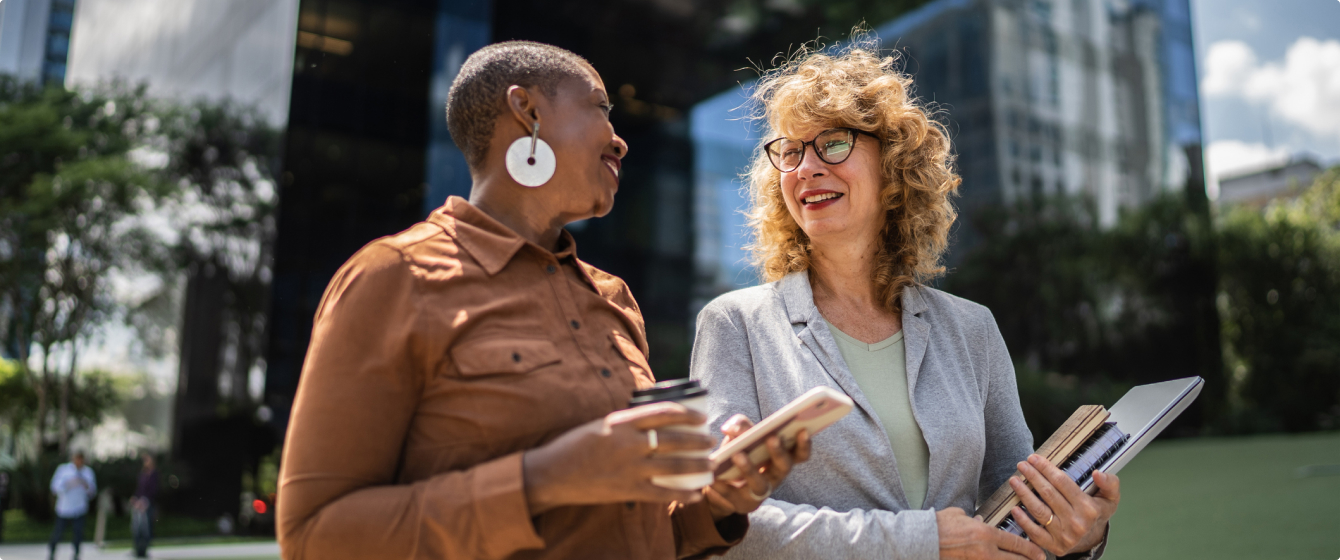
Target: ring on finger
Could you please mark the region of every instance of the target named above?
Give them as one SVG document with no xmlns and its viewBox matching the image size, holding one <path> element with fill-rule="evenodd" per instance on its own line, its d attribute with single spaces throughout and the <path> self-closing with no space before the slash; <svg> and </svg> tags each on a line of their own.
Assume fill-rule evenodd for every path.
<svg viewBox="0 0 1340 560">
<path fill-rule="evenodd" d="M 764 479 L 768 484 L 766 491 L 761 495 L 755 494 L 750 486 L 746 486 L 746 489 L 751 499 L 755 501 L 761 502 L 769 497 L 772 493 L 774 489 L 773 483 L 769 480 Z"/>
<path fill-rule="evenodd" d="M 1054 520 L 1055 516 L 1053 511 L 1050 515 L 1048 520 L 1044 523 L 1042 524 L 1043 528 L 1047 528 Z"/>
<path fill-rule="evenodd" d="M 659 444 L 657 431 L 654 429 L 650 429 L 646 431 L 648 443 L 649 453 L 654 453 L 658 448 Z"/>
</svg>

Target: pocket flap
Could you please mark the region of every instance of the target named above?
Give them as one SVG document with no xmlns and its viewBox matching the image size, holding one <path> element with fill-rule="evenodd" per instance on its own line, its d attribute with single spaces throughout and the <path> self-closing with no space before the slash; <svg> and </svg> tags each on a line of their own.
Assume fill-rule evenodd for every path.
<svg viewBox="0 0 1340 560">
<path fill-rule="evenodd" d="M 540 367 L 560 362 L 562 358 L 555 345 L 550 340 L 502 338 L 476 341 L 469 341 L 456 345 L 450 352 L 459 372 L 463 375 L 512 374 L 524 373 Z"/>
<path fill-rule="evenodd" d="M 610 336 L 613 341 L 614 345 L 625 358 L 648 373 L 651 371 L 649 364 L 645 355 L 632 340 L 615 330 Z"/>
</svg>

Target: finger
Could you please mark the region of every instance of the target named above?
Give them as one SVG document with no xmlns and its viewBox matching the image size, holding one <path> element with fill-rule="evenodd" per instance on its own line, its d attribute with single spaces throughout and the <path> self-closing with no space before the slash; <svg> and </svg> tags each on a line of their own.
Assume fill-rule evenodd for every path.
<svg viewBox="0 0 1340 560">
<path fill-rule="evenodd" d="M 1019 462 L 1018 468 L 1031 484 L 1034 490 L 1058 518 L 1068 517 L 1072 510 L 1072 504 L 1054 487 L 1049 479 L 1030 464 L 1026 462 Z M 1020 495 L 1021 499 L 1025 496 Z"/>
<path fill-rule="evenodd" d="M 1111 502 L 1114 507 L 1120 500 L 1120 481 L 1116 475 L 1104 473 L 1096 470 L 1093 473 L 1094 484 L 1098 486 L 1099 491 L 1096 497 Z"/>
<path fill-rule="evenodd" d="M 1067 474 L 1039 455 L 1033 454 L 1028 458 L 1028 462 L 1044 475 L 1052 484 L 1070 503 L 1075 504 L 1079 503 L 1087 496 Z"/>
<path fill-rule="evenodd" d="M 1044 504 L 1042 500 L 1017 477 L 1013 476 L 1008 481 L 1023 505 L 1040 526 L 1047 523 L 1050 518 L 1053 522 L 1046 528 L 1055 527 L 1054 512 Z"/>
<path fill-rule="evenodd" d="M 738 453 L 732 456 L 732 461 L 737 468 L 743 473 L 742 479 L 754 495 L 762 495 L 768 492 L 770 484 L 762 475 L 759 471 L 758 467 L 753 464 L 744 453 Z"/>
<path fill-rule="evenodd" d="M 774 436 L 769 438 L 765 441 L 770 458 L 770 464 L 765 468 L 765 473 L 769 480 L 775 483 L 781 481 L 789 474 L 792 464 L 792 454 L 783 449 L 779 438 Z"/>
<path fill-rule="evenodd" d="M 638 487 L 640 496 L 634 501 L 659 503 L 678 502 L 687 504 L 696 503 L 704 499 L 704 493 L 697 490 L 681 490 L 666 488 L 656 485 L 649 479 Z"/>
<path fill-rule="evenodd" d="M 1039 524 L 1047 519 L 1047 514 L 1042 515 L 1042 519 L 1036 522 L 1022 508 L 1015 506 L 1011 511 L 1012 516 L 1016 522 L 1024 531 L 1028 536 L 1031 541 L 1044 548 L 1056 553 L 1057 543 L 1055 538 L 1049 533 L 1047 528 Z"/>
<path fill-rule="evenodd" d="M 642 461 L 642 467 L 640 474 L 647 476 L 689 474 L 711 472 L 711 463 L 709 459 L 696 457 L 678 457 L 659 455 L 652 455 Z"/>
<path fill-rule="evenodd" d="M 733 438 L 738 436 L 746 431 L 753 426 L 753 422 L 746 416 L 742 414 L 736 414 L 728 420 L 722 426 L 721 431 L 726 435 Z"/>
<path fill-rule="evenodd" d="M 657 430 L 657 444 L 656 453 L 668 453 L 684 451 L 700 451 L 710 449 L 714 446 L 715 442 L 713 438 L 703 434 L 669 429 Z M 640 432 L 639 437 L 644 440 L 639 443 L 644 446 L 649 446 L 649 439 L 645 432 Z"/>
<path fill-rule="evenodd" d="M 721 508 L 733 511 L 738 511 L 736 504 L 725 496 L 722 491 L 717 489 L 717 484 L 716 483 L 704 489 L 702 493 L 705 500 Z"/>
<path fill-rule="evenodd" d="M 1003 551 L 1011 553 L 1027 558 L 1035 560 L 1046 560 L 1046 554 L 1037 545 L 1026 540 L 1021 537 L 1002 531 L 995 531 L 997 547 Z"/>
<path fill-rule="evenodd" d="M 703 424 L 706 420 L 706 416 L 699 412 L 687 408 L 677 403 L 669 402 L 662 402 L 614 412 L 607 416 L 607 424 L 612 426 L 619 425 L 630 425 L 634 428 L 640 430 L 659 428 L 672 425 L 688 425 L 695 426 Z"/>
<path fill-rule="evenodd" d="M 793 456 L 793 463 L 804 463 L 810 459 L 812 448 L 811 435 L 807 429 L 803 429 L 796 435 L 796 443 L 792 452 Z"/>
</svg>

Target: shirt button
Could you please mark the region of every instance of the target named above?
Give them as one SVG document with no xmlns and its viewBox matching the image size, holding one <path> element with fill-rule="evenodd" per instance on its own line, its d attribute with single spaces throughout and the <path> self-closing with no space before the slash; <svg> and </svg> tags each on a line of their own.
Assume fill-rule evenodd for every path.
<svg viewBox="0 0 1340 560">
<path fill-rule="evenodd" d="M 580 327 L 580 323 L 576 320 L 572 320 L 571 319 L 570 324 L 573 329 L 579 329 Z"/>
<path fill-rule="evenodd" d="M 602 369 L 600 373 L 603 377 L 607 378 L 611 377 L 612 374 L 610 370 L 606 368 L 607 369 Z"/>
<path fill-rule="evenodd" d="M 546 272 L 549 274 L 555 274 L 557 271 L 557 267 L 551 264 L 546 267 Z"/>
</svg>

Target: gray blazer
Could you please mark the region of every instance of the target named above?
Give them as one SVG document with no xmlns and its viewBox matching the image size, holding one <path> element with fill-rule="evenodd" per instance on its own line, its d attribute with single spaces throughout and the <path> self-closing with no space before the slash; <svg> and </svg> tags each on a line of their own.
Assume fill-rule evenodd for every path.
<svg viewBox="0 0 1340 560">
<path fill-rule="evenodd" d="M 699 313 L 690 374 L 708 389 L 709 420 L 715 434 L 730 416 L 741 412 L 756 423 L 815 386 L 824 385 L 841 390 L 856 402 L 854 411 L 815 437 L 813 458 L 798 467 L 750 518 L 751 527 L 745 539 L 727 554 L 728 558 L 792 559 L 871 558 L 938 559 L 938 534 L 934 510 L 957 506 L 971 514 L 977 505 L 1017 470 L 1015 465 L 1032 452 L 1032 437 L 1022 414 L 1012 363 L 993 316 L 985 307 L 931 288 L 910 286 L 903 294 L 903 325 L 911 406 L 929 447 L 929 482 L 923 510 L 909 510 L 893 451 L 883 426 L 856 383 L 814 301 L 807 273 L 793 273 L 778 281 L 725 294 L 712 301 Z"/>
</svg>

